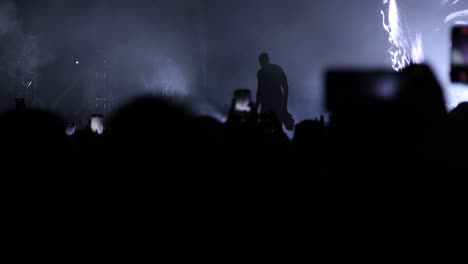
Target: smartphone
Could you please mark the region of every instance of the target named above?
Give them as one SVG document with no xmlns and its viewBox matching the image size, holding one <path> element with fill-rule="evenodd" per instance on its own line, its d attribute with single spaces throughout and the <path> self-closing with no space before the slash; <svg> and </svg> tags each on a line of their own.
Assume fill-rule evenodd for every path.
<svg viewBox="0 0 468 264">
<path fill-rule="evenodd" d="M 344 110 L 371 105 L 394 102 L 403 84 L 402 74 L 391 70 L 356 70 L 339 69 L 327 71 L 325 79 L 326 84 L 326 107 L 328 111 Z"/>
<path fill-rule="evenodd" d="M 452 30 L 452 37 L 451 60 L 451 81 L 454 83 L 461 83 L 468 84 L 468 26 L 455 26 Z"/>
<path fill-rule="evenodd" d="M 251 94 L 250 90 L 236 90 L 234 96 L 234 108 L 235 112 L 240 113 L 250 113 L 252 110 L 251 98 Z"/>
<path fill-rule="evenodd" d="M 104 131 L 104 117 L 101 115 L 92 115 L 91 117 L 90 124 L 90 128 L 93 132 L 97 134 L 102 135 Z"/>
</svg>

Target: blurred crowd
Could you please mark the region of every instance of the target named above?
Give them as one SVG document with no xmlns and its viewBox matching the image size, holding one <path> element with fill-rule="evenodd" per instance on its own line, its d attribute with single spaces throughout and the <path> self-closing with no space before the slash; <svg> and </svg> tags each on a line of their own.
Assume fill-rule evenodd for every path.
<svg viewBox="0 0 468 264">
<path fill-rule="evenodd" d="M 464 103 L 447 113 L 441 89 L 427 66 L 410 66 L 405 73 L 412 77 L 408 88 L 390 105 L 370 104 L 337 109 L 327 123 L 323 118 L 304 121 L 296 125 L 293 138 L 289 139 L 283 131 L 282 125 L 274 115 L 231 112 L 226 124 L 209 117 L 195 116 L 181 106 L 155 98 L 140 98 L 121 108 L 105 120 L 105 131 L 101 134 L 89 128 L 66 134 L 66 124 L 53 113 L 23 108 L 3 114 L 0 119 L 0 142 L 2 156 L 3 232 L 8 249 L 20 259 L 24 257 L 53 260 L 122 261 L 142 262 L 147 260 L 179 263 L 196 261 L 219 263 L 290 262 L 314 261 L 318 258 L 348 260 L 355 256 L 377 256 L 376 260 L 409 258 L 421 260 L 432 257 L 446 247 L 456 251 L 456 239 L 466 231 L 465 202 L 464 198 L 468 125 L 468 104 Z"/>
</svg>

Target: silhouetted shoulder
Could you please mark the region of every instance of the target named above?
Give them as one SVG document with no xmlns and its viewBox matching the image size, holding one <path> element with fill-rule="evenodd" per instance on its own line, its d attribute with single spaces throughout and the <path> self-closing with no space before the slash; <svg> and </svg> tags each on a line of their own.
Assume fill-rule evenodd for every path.
<svg viewBox="0 0 468 264">
<path fill-rule="evenodd" d="M 281 70 L 282 71 L 283 70 L 280 66 L 275 64 L 271 64 L 272 68 L 276 70 Z"/>
<path fill-rule="evenodd" d="M 279 73 L 284 74 L 284 72 L 283 68 L 278 65 L 276 65 L 272 64 L 272 67 L 273 71 Z"/>
<path fill-rule="evenodd" d="M 263 73 L 263 69 L 260 69 L 257 73 L 257 78 Z"/>
<path fill-rule="evenodd" d="M 283 69 L 279 66 L 274 64 L 271 64 L 259 70 L 257 74 L 257 77 L 263 76 L 267 75 L 267 76 L 284 74 L 284 73 Z"/>
</svg>

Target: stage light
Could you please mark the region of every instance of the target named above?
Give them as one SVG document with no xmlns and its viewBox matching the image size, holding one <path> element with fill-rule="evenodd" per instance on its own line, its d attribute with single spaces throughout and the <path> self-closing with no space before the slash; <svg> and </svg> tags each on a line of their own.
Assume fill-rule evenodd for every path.
<svg viewBox="0 0 468 264">
<path fill-rule="evenodd" d="M 74 62 L 76 63 L 74 64 L 79 65 L 80 62 L 78 60 Z"/>
</svg>

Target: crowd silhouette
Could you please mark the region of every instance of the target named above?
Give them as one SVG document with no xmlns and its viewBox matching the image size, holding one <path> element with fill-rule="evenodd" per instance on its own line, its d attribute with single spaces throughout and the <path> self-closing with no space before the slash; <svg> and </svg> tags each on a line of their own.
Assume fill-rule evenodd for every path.
<svg viewBox="0 0 468 264">
<path fill-rule="evenodd" d="M 106 120 L 105 131 L 101 136 L 86 128 L 69 137 L 65 132 L 66 124 L 54 114 L 22 107 L 4 114 L 0 118 L 0 134 L 3 170 L 2 176 L 4 240 L 18 256 L 35 259 L 74 260 L 164 261 L 177 263 L 199 261 L 214 263 L 291 263 L 316 260 L 320 258 L 349 260 L 357 256 L 378 260 L 391 258 L 431 259 L 444 248 L 454 248 L 456 238 L 467 228 L 464 213 L 465 166 L 468 126 L 468 108 L 466 102 L 447 114 L 441 89 L 429 67 L 413 64 L 402 73 L 409 81 L 391 105 L 366 105 L 337 110 L 328 124 L 323 118 L 304 121 L 296 125 L 293 139 L 289 140 L 282 128 L 283 122 L 272 113 L 237 112 L 233 107 L 226 124 L 209 117 L 197 117 L 179 105 L 150 97 L 140 98 L 121 108 Z"/>
</svg>

